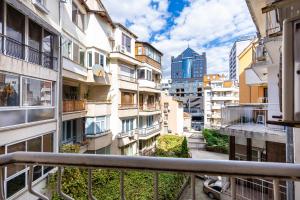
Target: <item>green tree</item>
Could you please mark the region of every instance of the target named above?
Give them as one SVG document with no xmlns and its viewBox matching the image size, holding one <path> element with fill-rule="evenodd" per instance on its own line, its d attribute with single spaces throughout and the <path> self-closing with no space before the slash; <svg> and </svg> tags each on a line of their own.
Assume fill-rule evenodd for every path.
<svg viewBox="0 0 300 200">
<path fill-rule="evenodd" d="M 190 157 L 189 156 L 189 152 L 188 145 L 186 137 L 185 136 L 182 142 L 181 149 L 181 157 L 186 158 Z"/>
</svg>

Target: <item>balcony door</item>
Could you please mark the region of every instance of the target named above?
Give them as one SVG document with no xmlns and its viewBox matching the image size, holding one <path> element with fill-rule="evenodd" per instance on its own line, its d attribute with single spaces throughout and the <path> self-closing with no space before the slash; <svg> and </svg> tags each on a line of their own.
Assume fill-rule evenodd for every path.
<svg viewBox="0 0 300 200">
<path fill-rule="evenodd" d="M 41 53 L 40 55 L 42 44 L 42 27 L 35 23 L 31 20 L 29 20 L 29 32 L 28 43 L 29 47 L 28 52 L 28 61 L 37 64 L 41 64 Z"/>
</svg>

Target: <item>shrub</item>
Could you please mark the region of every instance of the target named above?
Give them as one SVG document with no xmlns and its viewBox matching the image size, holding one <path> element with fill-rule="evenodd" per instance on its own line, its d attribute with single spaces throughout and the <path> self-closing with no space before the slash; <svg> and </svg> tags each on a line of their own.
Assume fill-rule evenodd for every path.
<svg viewBox="0 0 300 200">
<path fill-rule="evenodd" d="M 215 151 L 219 152 L 228 153 L 229 149 L 229 137 L 225 135 L 221 135 L 218 131 L 209 129 L 204 129 L 202 133 L 204 138 L 205 138 L 207 145 L 207 150 Z"/>
<path fill-rule="evenodd" d="M 187 145 L 187 141 L 185 137 L 174 135 L 163 135 L 158 138 L 158 143 L 156 151 L 156 156 L 165 157 L 173 157 L 188 158 L 189 156 L 189 151 Z"/>
</svg>

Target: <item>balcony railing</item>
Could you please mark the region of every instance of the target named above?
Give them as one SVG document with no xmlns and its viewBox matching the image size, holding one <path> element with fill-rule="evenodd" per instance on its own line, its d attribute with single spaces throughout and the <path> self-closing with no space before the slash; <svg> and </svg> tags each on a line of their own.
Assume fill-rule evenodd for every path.
<svg viewBox="0 0 300 200">
<path fill-rule="evenodd" d="M 300 164 L 280 163 L 248 162 L 249 161 L 226 161 L 173 158 L 146 157 L 128 156 L 93 155 L 91 154 L 66 154 L 48 153 L 26 152 L 17 152 L 0 156 L 0 164 L 1 168 L 5 167 L 12 164 L 21 165 L 27 165 L 28 169 L 28 175 L 27 184 L 28 192 L 40 199 L 48 200 L 49 198 L 33 189 L 33 175 L 35 166 L 49 166 L 58 167 L 58 173 L 57 184 L 58 194 L 65 199 L 73 199 L 62 191 L 62 182 L 63 168 L 68 166 L 72 167 L 85 168 L 88 172 L 88 185 L 87 192 L 90 199 L 96 199 L 93 195 L 93 187 L 92 174 L 94 169 L 112 169 L 120 171 L 120 199 L 125 200 L 125 183 L 124 178 L 126 170 L 144 171 L 148 171 L 154 174 L 153 184 L 148 186 L 153 188 L 153 199 L 157 200 L 159 195 L 159 174 L 163 172 L 182 173 L 191 176 L 191 199 L 196 200 L 196 190 L 198 190 L 195 179 L 196 175 L 209 175 L 229 177 L 228 186 L 232 199 L 236 199 L 241 178 L 245 179 L 250 178 L 261 178 L 270 180 L 270 185 L 273 193 L 271 199 L 279 200 L 281 191 L 280 186 L 280 181 L 289 180 L 299 180 L 300 176 Z M 4 189 L 3 184 L 0 184 L 0 199 L 5 199 L 4 194 Z M 4 177 L 4 170 L 0 170 L 0 178 Z"/>
<path fill-rule="evenodd" d="M 161 106 L 158 104 L 154 105 L 156 104 L 149 104 L 147 105 L 140 105 L 139 107 L 140 111 L 149 112 L 157 111 L 161 109 Z"/>
<path fill-rule="evenodd" d="M 222 127 L 230 127 L 236 129 L 248 131 L 247 130 L 262 132 L 267 132 L 278 133 L 285 132 L 285 128 L 281 126 L 269 125 L 267 124 L 268 116 L 269 112 L 279 113 L 279 104 L 249 104 L 250 105 L 231 106 L 225 107 L 227 108 L 222 108 L 221 116 L 222 122 Z M 275 109 L 278 107 L 278 110 Z"/>
<path fill-rule="evenodd" d="M 50 69 L 57 70 L 58 64 L 58 59 L 50 54 L 46 52 L 43 52 L 11 38 L 4 35 L 0 34 L 0 53 L 4 54 L 5 55 L 24 60 L 30 63 L 36 64 Z"/>
<path fill-rule="evenodd" d="M 137 79 L 134 77 L 123 75 L 119 74 L 119 76 L 118 74 L 119 80 L 130 82 L 135 83 L 137 83 Z"/>
<path fill-rule="evenodd" d="M 82 111 L 86 110 L 86 102 L 83 100 L 64 100 L 63 103 L 63 112 L 71 112 Z"/>
<path fill-rule="evenodd" d="M 133 136 L 137 133 L 138 129 L 131 129 L 133 130 L 123 131 L 118 134 L 118 135 L 120 138 L 124 137 L 128 137 L 126 136 L 131 137 L 135 137 Z"/>
<path fill-rule="evenodd" d="M 161 130 L 161 126 L 162 125 L 158 124 L 156 125 L 155 125 L 148 127 L 140 129 L 139 130 L 139 135 L 145 137 L 155 133 Z"/>
<path fill-rule="evenodd" d="M 119 104 L 119 109 L 137 109 L 138 108 L 137 104 Z"/>
</svg>

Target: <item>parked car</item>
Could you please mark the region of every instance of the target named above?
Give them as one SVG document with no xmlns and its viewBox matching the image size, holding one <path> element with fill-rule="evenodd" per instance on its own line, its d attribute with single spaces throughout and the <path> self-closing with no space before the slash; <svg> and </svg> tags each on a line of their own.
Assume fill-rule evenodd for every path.
<svg viewBox="0 0 300 200">
<path fill-rule="evenodd" d="M 217 179 L 218 180 L 214 179 L 207 179 L 203 184 L 203 189 L 204 193 L 205 193 L 210 197 L 208 198 L 220 200 L 221 199 L 222 185 L 222 181 Z"/>
</svg>

